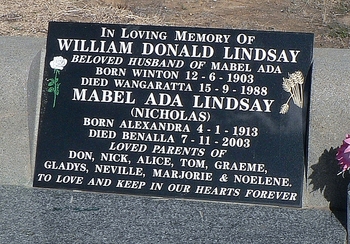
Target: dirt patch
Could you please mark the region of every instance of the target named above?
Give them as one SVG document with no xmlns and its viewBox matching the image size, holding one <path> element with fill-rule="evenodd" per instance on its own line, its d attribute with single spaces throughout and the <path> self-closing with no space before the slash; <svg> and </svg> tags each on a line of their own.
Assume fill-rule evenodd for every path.
<svg viewBox="0 0 350 244">
<path fill-rule="evenodd" d="M 315 47 L 349 48 L 350 26 L 350 0 L 333 1 L 329 0 L 267 0 L 263 1 L 253 0 L 144 0 L 33 0 L 4 0 L 0 14 L 0 35 L 13 36 L 45 36 L 47 31 L 47 25 L 49 21 L 68 21 L 83 22 L 118 23 L 185 26 L 208 27 L 238 29 L 273 30 L 279 31 L 310 32 L 315 34 Z"/>
</svg>

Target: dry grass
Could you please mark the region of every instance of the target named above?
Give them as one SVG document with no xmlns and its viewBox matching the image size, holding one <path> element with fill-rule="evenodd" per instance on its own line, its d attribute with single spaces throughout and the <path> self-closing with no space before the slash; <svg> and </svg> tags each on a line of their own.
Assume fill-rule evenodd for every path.
<svg viewBox="0 0 350 244">
<path fill-rule="evenodd" d="M 47 32 L 48 21 L 62 21 L 85 22 L 116 23 L 147 24 L 160 24 L 161 22 L 160 18 L 156 16 L 147 17 L 143 16 L 141 17 L 134 14 L 121 5 L 114 5 L 102 4 L 98 2 L 90 0 L 45 0 L 41 1 L 35 0 L 6 0 L 0 12 L 0 35 L 15 36 L 45 36 Z"/>
<path fill-rule="evenodd" d="M 241 29 L 272 30 L 280 31 L 311 32 L 315 33 L 315 47 L 326 47 L 350 48 L 350 0 L 224 0 L 2 0 L 2 6 L 0 13 L 0 35 L 9 36 L 37 36 L 42 37 L 46 36 L 48 21 L 60 21 L 137 24 L 211 27 Z"/>
</svg>

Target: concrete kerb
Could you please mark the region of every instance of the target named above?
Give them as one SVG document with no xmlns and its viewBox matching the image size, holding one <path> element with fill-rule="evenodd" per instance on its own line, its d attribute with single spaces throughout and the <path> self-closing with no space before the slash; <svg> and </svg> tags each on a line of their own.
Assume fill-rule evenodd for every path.
<svg viewBox="0 0 350 244">
<path fill-rule="evenodd" d="M 50 240 L 54 242 L 78 241 L 89 242 L 113 243 L 117 240 L 128 240 L 138 244 L 154 240 L 172 243 L 183 241 L 196 243 L 196 241 L 226 243 L 247 243 L 254 240 L 258 243 L 341 243 L 345 242 L 346 209 L 348 177 L 337 176 L 338 168 L 335 159 L 336 147 L 340 145 L 346 133 L 349 133 L 348 123 L 350 116 L 346 106 L 350 101 L 348 85 L 350 65 L 350 50 L 328 49 L 315 49 L 313 79 L 311 91 L 308 164 L 306 174 L 303 206 L 301 210 L 285 208 L 201 202 L 202 201 L 184 201 L 172 199 L 162 202 L 146 197 L 124 196 L 115 194 L 87 193 L 32 188 L 35 142 L 40 99 L 38 99 L 43 72 L 45 39 L 41 38 L 13 37 L 0 37 L 0 102 L 0 225 L 5 231 L 0 232 L 0 242 L 9 243 L 16 240 L 16 243 L 46 242 Z M 331 215 L 327 209 L 331 206 L 342 211 L 334 211 Z M 182 225 L 174 229 L 174 223 Z"/>
<path fill-rule="evenodd" d="M 7 37 L 0 37 L 0 51 L 3 55 L 0 59 L 1 66 L 0 75 L 1 82 L 0 87 L 0 119 L 1 140 L 0 151 L 0 185 L 9 185 L 30 186 L 32 181 L 33 158 L 35 149 L 35 133 L 37 129 L 35 121 L 38 115 L 39 101 L 37 97 L 41 82 L 43 69 L 43 58 L 45 42 L 45 38 Z M 347 83 L 350 78 L 350 73 L 346 71 L 350 69 L 350 50 L 330 49 L 314 49 L 314 62 L 313 81 L 311 91 L 311 96 L 309 142 L 309 152 L 307 172 L 307 180 L 306 178 L 303 207 L 329 207 L 330 202 L 337 208 L 345 209 L 347 194 L 347 183 L 343 191 L 339 191 L 340 177 L 336 175 L 338 166 L 332 157 L 335 153 L 334 148 L 339 146 L 348 130 L 348 122 L 350 118 L 350 114 L 346 108 L 350 99 Z"/>
<path fill-rule="evenodd" d="M 33 79 L 33 84 L 38 82 L 40 70 L 40 60 L 34 59 L 39 51 L 44 47 L 45 39 L 25 37 L 0 37 L 0 51 L 1 55 L 0 60 L 1 67 L 0 72 L 0 139 L 0 184 L 11 185 L 31 185 L 32 169 L 30 163 L 30 142 L 28 122 L 28 108 L 27 94 L 28 84 L 28 79 Z"/>
</svg>

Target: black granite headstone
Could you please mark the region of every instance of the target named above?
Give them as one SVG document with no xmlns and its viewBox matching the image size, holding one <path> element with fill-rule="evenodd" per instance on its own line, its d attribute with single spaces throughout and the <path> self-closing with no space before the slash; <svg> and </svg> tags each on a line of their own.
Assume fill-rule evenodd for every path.
<svg viewBox="0 0 350 244">
<path fill-rule="evenodd" d="M 292 206 L 301 206 L 307 138 L 306 134 L 311 76 L 313 41 L 313 34 L 220 29 L 96 24 L 54 22 L 49 25 L 42 94 L 34 184 L 38 187 L 60 188 L 144 195 Z"/>
</svg>

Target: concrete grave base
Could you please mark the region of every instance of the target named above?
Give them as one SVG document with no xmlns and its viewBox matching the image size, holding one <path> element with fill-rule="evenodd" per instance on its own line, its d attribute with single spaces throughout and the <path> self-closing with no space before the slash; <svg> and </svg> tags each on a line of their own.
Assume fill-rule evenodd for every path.
<svg viewBox="0 0 350 244">
<path fill-rule="evenodd" d="M 347 188 L 349 177 L 336 176 L 339 170 L 335 157 L 336 149 L 350 130 L 349 94 L 350 66 L 350 50 L 328 49 L 315 49 L 310 115 L 308 158 L 306 169 L 302 209 L 294 209 L 180 200 L 125 196 L 110 194 L 84 193 L 59 190 L 32 189 L 34 141 L 36 128 L 35 121 L 38 101 L 37 97 L 42 76 L 42 56 L 46 39 L 19 37 L 0 37 L 0 203 L 0 226 L 5 229 L 0 234 L 0 243 L 62 243 L 66 242 L 83 243 L 120 243 L 124 242 L 141 243 L 192 243 L 343 243 L 345 239 Z"/>
<path fill-rule="evenodd" d="M 235 243 L 239 244 L 248 243 L 292 243 L 315 244 L 344 243 L 346 234 L 344 229 L 337 219 L 326 209 L 294 209 L 232 204 L 213 202 L 189 201 L 145 197 L 125 196 L 114 194 L 108 194 L 27 188 L 19 186 L 0 186 L 0 239 L 0 243 L 226 243 Z"/>
</svg>

